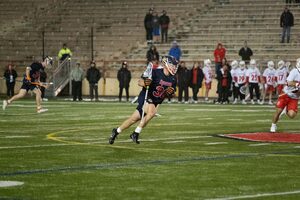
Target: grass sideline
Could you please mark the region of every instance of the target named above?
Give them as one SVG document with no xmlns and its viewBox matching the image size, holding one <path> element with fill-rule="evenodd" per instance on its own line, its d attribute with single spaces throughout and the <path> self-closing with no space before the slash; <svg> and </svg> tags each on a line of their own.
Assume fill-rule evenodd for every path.
<svg viewBox="0 0 300 200">
<path fill-rule="evenodd" d="M 129 135 L 135 127 L 123 132 L 117 139 L 114 145 L 108 145 L 108 139 L 112 128 L 117 126 L 132 113 L 136 106 L 125 103 L 48 101 L 43 103 L 49 112 L 41 114 L 36 114 L 34 101 L 28 99 L 15 102 L 0 114 L 0 181 L 20 181 L 25 183 L 21 186 L 11 187 L 0 187 L 0 199 L 131 199 L 274 199 L 300 199 L 300 172 L 299 168 L 300 158 L 300 144 L 292 144 L 270 143 L 258 145 L 254 142 L 246 142 L 216 137 L 213 135 L 220 134 L 268 131 L 274 110 L 272 106 L 250 105 L 175 104 L 162 104 L 159 113 L 163 116 L 154 118 L 141 134 L 141 145 L 136 145 L 129 140 Z M 299 131 L 299 115 L 293 120 L 283 118 L 278 125 L 279 131 L 292 132 Z"/>
</svg>

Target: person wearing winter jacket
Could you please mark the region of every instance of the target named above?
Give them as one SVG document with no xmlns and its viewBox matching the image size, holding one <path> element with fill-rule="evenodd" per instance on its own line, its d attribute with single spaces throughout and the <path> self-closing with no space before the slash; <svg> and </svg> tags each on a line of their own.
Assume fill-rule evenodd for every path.
<svg viewBox="0 0 300 200">
<path fill-rule="evenodd" d="M 127 62 L 123 62 L 122 65 L 122 66 L 118 72 L 117 76 L 119 83 L 119 100 L 121 103 L 123 89 L 125 89 L 126 95 L 126 100 L 129 101 L 129 87 L 131 79 L 131 72 L 127 69 L 128 65 Z"/>
<path fill-rule="evenodd" d="M 98 101 L 98 83 L 101 77 L 101 72 L 96 68 L 96 64 L 95 61 L 91 61 L 90 66 L 91 67 L 87 70 L 87 74 L 86 77 L 89 83 L 90 91 L 90 97 L 91 101 L 93 101 L 95 96 L 95 100 Z M 95 92 L 95 95 L 94 94 Z"/>
</svg>

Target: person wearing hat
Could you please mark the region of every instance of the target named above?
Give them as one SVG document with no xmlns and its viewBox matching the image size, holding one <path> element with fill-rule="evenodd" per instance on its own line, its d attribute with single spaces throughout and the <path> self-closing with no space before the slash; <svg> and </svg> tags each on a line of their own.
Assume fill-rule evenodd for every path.
<svg viewBox="0 0 300 200">
<path fill-rule="evenodd" d="M 73 101 L 76 101 L 78 97 L 79 102 L 80 101 L 82 100 L 82 81 L 84 78 L 84 72 L 82 68 L 80 66 L 80 62 L 77 62 L 75 68 L 72 70 L 70 75 L 72 83 L 72 87 Z"/>
<path fill-rule="evenodd" d="M 129 86 L 131 79 L 131 72 L 127 69 L 128 65 L 127 62 L 124 61 L 122 64 L 122 65 L 118 72 L 117 76 L 119 83 L 119 101 L 121 102 L 123 90 L 125 87 L 126 96 L 126 100 L 129 101 Z"/>
<path fill-rule="evenodd" d="M 153 8 L 150 8 L 148 13 L 146 15 L 144 19 L 144 25 L 146 32 L 146 36 L 147 44 L 152 44 L 153 36 L 153 23 L 152 25 L 153 17 Z"/>
<path fill-rule="evenodd" d="M 180 61 L 180 58 L 182 54 L 182 52 L 177 42 L 178 41 L 173 41 L 172 44 L 172 46 L 169 51 L 169 55 L 174 57 L 175 59 L 176 57 L 176 60 Z"/>
<path fill-rule="evenodd" d="M 90 93 L 90 98 L 92 102 L 94 99 L 94 92 L 95 94 L 95 101 L 98 101 L 98 83 L 101 77 L 101 72 L 96 68 L 96 64 L 95 61 L 91 61 L 90 66 L 91 67 L 87 70 L 87 74 L 86 77 L 89 83 Z"/>
<path fill-rule="evenodd" d="M 65 60 L 66 58 L 70 58 L 72 55 L 72 51 L 68 48 L 66 43 L 64 43 L 62 49 L 61 48 L 58 54 L 58 57 L 61 62 Z"/>
</svg>

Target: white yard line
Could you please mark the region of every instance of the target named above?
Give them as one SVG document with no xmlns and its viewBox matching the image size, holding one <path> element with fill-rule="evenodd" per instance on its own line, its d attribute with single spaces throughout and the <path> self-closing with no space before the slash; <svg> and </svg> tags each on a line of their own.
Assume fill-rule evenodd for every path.
<svg viewBox="0 0 300 200">
<path fill-rule="evenodd" d="M 212 142 L 210 143 L 203 143 L 206 145 L 215 145 L 224 144 L 228 144 L 228 142 Z"/>
<path fill-rule="evenodd" d="M 209 200 L 228 200 L 243 199 L 258 198 L 262 197 L 277 196 L 281 196 L 295 194 L 299 194 L 300 192 L 300 190 L 295 190 L 297 191 L 284 192 L 268 193 L 257 194 L 251 195 L 236 196 L 232 197 L 217 198 L 211 199 L 206 199 Z"/>
<path fill-rule="evenodd" d="M 182 143 L 186 141 L 180 140 L 177 140 L 173 141 L 167 141 L 162 143 L 168 144 L 177 143 Z"/>
<path fill-rule="evenodd" d="M 12 139 L 17 138 L 29 138 L 34 136 L 27 135 L 21 136 L 23 135 L 11 135 L 9 136 L 1 136 L 0 138 Z"/>
<path fill-rule="evenodd" d="M 253 147 L 257 146 L 261 146 L 272 145 L 272 143 L 259 143 L 257 144 L 251 144 L 248 146 L 253 146 Z"/>
</svg>

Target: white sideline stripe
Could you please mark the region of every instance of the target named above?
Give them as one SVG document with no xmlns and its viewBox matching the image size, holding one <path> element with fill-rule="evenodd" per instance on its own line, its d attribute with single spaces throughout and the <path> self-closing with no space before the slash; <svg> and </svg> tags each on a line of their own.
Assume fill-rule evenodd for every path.
<svg viewBox="0 0 300 200">
<path fill-rule="evenodd" d="M 13 136 L 4 136 L 0 138 L 4 138 L 10 139 L 17 138 L 28 138 L 33 136 L 24 136 L 18 135 L 20 136 L 16 135 L 15 136 L 11 135 Z"/>
<path fill-rule="evenodd" d="M 228 142 L 213 142 L 211 143 L 203 143 L 206 145 L 215 145 L 224 144 L 228 144 Z"/>
<path fill-rule="evenodd" d="M 293 148 L 300 148 L 300 146 L 296 146 Z"/>
<path fill-rule="evenodd" d="M 181 143 L 186 142 L 182 140 L 179 140 L 175 141 L 170 141 L 162 142 L 168 144 L 177 143 Z"/>
<path fill-rule="evenodd" d="M 262 146 L 271 145 L 273 143 L 259 143 L 257 144 L 251 144 L 248 146 L 255 146 L 253 147 L 258 146 Z"/>
<path fill-rule="evenodd" d="M 251 195 L 238 196 L 232 197 L 217 198 L 211 199 L 206 199 L 209 200 L 230 200 L 241 199 L 254 198 L 261 197 L 276 196 L 280 196 L 294 194 L 299 194 L 300 192 L 300 190 L 295 190 L 297 191 L 283 192 L 271 193 L 267 193 Z"/>
<path fill-rule="evenodd" d="M 24 182 L 14 181 L 0 181 L 0 189 L 2 187 L 6 187 L 19 186 L 24 184 Z"/>
</svg>

